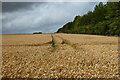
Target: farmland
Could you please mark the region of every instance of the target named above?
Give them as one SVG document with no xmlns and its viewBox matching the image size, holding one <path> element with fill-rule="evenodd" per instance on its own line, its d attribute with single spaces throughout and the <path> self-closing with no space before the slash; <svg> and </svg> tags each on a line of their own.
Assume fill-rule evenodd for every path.
<svg viewBox="0 0 120 80">
<path fill-rule="evenodd" d="M 117 78 L 118 76 L 118 37 L 98 36 L 94 35 L 74 34 L 66 34 L 59 33 L 55 34 L 21 34 L 3 35 L 2 38 L 2 59 L 3 61 L 2 66 L 2 70 L 3 78 Z M 53 44 L 52 44 L 54 41 L 54 47 Z"/>
</svg>

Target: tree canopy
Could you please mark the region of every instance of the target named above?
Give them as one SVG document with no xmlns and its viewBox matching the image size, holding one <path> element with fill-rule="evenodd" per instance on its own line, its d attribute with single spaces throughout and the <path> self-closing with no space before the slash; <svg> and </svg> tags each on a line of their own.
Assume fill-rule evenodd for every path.
<svg viewBox="0 0 120 80">
<path fill-rule="evenodd" d="M 106 6 L 105 4 L 104 6 L 102 2 L 100 2 L 98 6 L 97 4 L 93 12 L 90 11 L 86 14 L 82 16 L 76 16 L 73 22 L 70 22 L 66 24 L 61 28 L 56 32 L 58 33 L 68 33 L 83 34 L 89 34 L 104 35 L 120 35 L 120 2 L 107 2 Z"/>
</svg>

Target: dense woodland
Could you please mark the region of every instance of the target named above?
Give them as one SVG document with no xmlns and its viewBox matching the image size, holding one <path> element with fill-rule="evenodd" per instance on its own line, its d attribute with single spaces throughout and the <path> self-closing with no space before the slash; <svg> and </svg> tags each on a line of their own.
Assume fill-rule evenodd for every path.
<svg viewBox="0 0 120 80">
<path fill-rule="evenodd" d="M 103 4 L 101 1 L 98 6 L 97 4 L 96 7 L 95 7 L 93 12 L 90 11 L 86 14 L 82 16 L 76 16 L 73 22 L 70 22 L 66 24 L 61 28 L 56 32 L 58 33 L 66 33 L 81 34 L 88 34 L 103 35 L 109 35 L 107 36 L 118 35 L 119 37 L 120 33 L 120 2 L 107 2 L 107 4 L 103 5 Z"/>
</svg>

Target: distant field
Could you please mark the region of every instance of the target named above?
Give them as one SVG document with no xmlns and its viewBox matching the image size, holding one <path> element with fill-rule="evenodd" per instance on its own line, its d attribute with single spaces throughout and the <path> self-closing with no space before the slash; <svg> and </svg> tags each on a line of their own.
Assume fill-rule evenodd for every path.
<svg viewBox="0 0 120 80">
<path fill-rule="evenodd" d="M 72 34 L 62 34 L 58 33 L 60 34 L 39 34 L 13 35 L 3 35 L 2 40 L 2 54 L 3 58 L 2 69 L 3 78 L 117 78 L 118 76 L 118 37 L 114 37 L 100 36 L 92 35 Z"/>
</svg>

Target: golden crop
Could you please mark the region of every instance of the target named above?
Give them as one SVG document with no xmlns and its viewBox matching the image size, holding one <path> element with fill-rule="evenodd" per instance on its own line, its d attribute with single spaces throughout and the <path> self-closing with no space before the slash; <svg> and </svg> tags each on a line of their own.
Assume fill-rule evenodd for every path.
<svg viewBox="0 0 120 80">
<path fill-rule="evenodd" d="M 30 35 L 3 35 L 2 44 L 2 58 L 3 62 L 2 65 L 2 69 L 3 77 L 12 78 L 117 78 L 118 76 L 118 38 L 116 37 L 99 36 L 91 35 L 71 34 L 36 34 L 32 35 L 28 34 Z M 53 39 L 55 43 L 55 49 L 53 52 L 52 43 L 52 39 L 51 35 L 53 35 Z"/>
</svg>

